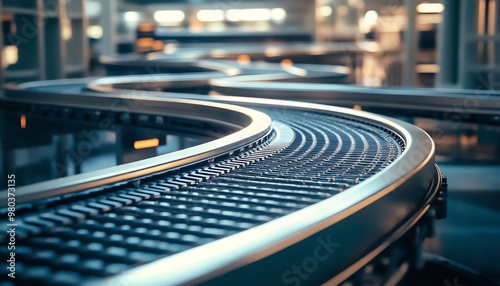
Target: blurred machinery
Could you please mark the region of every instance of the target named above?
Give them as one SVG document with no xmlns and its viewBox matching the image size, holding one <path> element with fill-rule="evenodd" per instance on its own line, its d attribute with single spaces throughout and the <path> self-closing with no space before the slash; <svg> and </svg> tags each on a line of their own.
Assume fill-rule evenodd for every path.
<svg viewBox="0 0 500 286">
<path fill-rule="evenodd" d="M 26 81 L 40 79 L 49 79 L 81 77 L 86 75 L 88 68 L 88 56 L 87 19 L 84 12 L 84 1 L 79 0 L 65 1 L 43 1 L 32 0 L 28 1 L 1 1 L 0 10 L 2 17 L 2 73 L 5 81 Z"/>
<path fill-rule="evenodd" d="M 119 53 L 156 51 L 173 48 L 172 44 L 186 44 L 228 42 L 317 42 L 371 40 L 390 50 L 396 49 L 400 51 L 400 57 L 391 61 L 373 64 L 376 59 L 366 58 L 365 72 L 373 73 L 373 81 L 367 80 L 364 84 L 375 85 L 437 86 L 444 87 L 473 88 L 485 81 L 492 85 L 498 80 L 498 70 L 494 65 L 498 60 L 498 20 L 498 6 L 495 1 L 453 1 L 445 3 L 427 3 L 416 1 L 398 1 L 387 3 L 383 1 L 320 1 L 304 3 L 300 1 L 209 1 L 193 2 L 175 1 L 167 3 L 151 1 L 85 1 L 85 8 L 82 1 L 53 1 L 32 0 L 23 2 L 13 1 L 1 1 L 3 45 L 2 59 L 5 79 L 25 81 L 36 79 L 68 78 L 84 75 L 87 70 L 89 56 L 112 55 Z M 390 74 L 375 69 L 381 65 L 386 67 Z M 392 81 L 379 80 L 389 77 Z M 470 15 L 474 15 L 474 19 L 469 20 Z"/>
</svg>

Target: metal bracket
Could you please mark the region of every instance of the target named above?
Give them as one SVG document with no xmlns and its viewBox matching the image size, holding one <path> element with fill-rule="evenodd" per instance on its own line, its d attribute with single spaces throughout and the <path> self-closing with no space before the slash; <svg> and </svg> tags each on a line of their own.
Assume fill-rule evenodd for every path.
<svg viewBox="0 0 500 286">
<path fill-rule="evenodd" d="M 448 185 L 446 176 L 442 175 L 441 176 L 441 184 L 438 190 L 438 192 L 437 196 L 434 201 L 433 200 L 432 206 L 435 210 L 435 218 L 438 219 L 442 219 L 446 218 L 447 214 L 447 203 L 448 189 Z"/>
</svg>

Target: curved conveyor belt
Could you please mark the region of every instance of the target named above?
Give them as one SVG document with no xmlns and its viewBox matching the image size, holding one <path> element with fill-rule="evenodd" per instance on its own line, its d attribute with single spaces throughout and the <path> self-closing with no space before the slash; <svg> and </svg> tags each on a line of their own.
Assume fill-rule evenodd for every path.
<svg viewBox="0 0 500 286">
<path fill-rule="evenodd" d="M 368 53 L 373 54 L 393 53 L 395 51 L 385 50 L 373 43 L 341 44 L 316 44 L 297 43 L 289 45 L 229 45 L 223 48 L 209 45 L 176 49 L 172 54 L 155 53 L 144 56 L 135 56 L 133 61 L 135 66 L 143 69 L 149 65 L 162 63 L 166 66 L 164 72 L 169 70 L 168 65 L 181 59 L 193 66 L 210 66 L 209 62 L 224 68 L 232 73 L 228 76 L 217 76 L 210 79 L 208 75 L 203 79 L 204 93 L 210 91 L 212 95 L 221 95 L 294 100 L 351 107 L 359 104 L 363 109 L 388 114 L 411 114 L 420 116 L 437 117 L 451 121 L 489 123 L 496 124 L 500 123 L 500 92 L 493 90 L 486 85 L 480 86 L 475 90 L 468 90 L 439 88 L 435 89 L 392 87 L 372 88 L 339 84 L 346 80 L 349 71 L 339 66 L 298 64 L 304 62 L 329 63 L 330 57 L 342 55 L 347 58 L 352 54 Z M 177 80 L 171 77 L 164 80 L 151 75 L 155 73 L 150 70 L 149 75 L 122 79 L 112 77 L 100 79 L 90 83 L 88 87 L 92 90 L 102 92 L 122 91 L 126 89 L 183 92 L 174 88 L 177 83 L 199 85 L 200 81 L 187 82 L 181 77 Z M 118 58 L 106 58 L 103 64 L 118 67 L 125 65 L 130 59 Z M 253 61 L 243 63 L 237 58 L 242 55 Z M 288 65 L 277 64 L 282 58 L 289 61 Z M 164 89 L 154 89 L 149 86 L 168 87 Z"/>
<path fill-rule="evenodd" d="M 227 126 L 236 132 L 210 143 L 181 151 L 174 156 L 160 157 L 125 165 L 120 169 L 82 183 L 69 176 L 67 184 L 28 186 L 20 201 L 26 209 L 19 216 L 19 263 L 26 274 L 19 279 L 20 283 L 36 283 L 42 281 L 55 285 L 63 279 L 69 284 L 126 281 L 130 285 L 150 285 L 196 283 L 249 283 L 286 284 L 299 278 L 288 270 L 295 265 L 301 265 L 311 254 L 302 250 L 324 245 L 324 263 L 319 263 L 314 274 L 307 278 L 307 283 L 339 282 L 345 280 L 407 231 L 430 207 L 441 184 L 441 175 L 434 164 L 434 145 L 429 136 L 419 129 L 406 123 L 360 111 L 321 105 L 261 99 L 258 104 L 226 98 L 228 102 L 253 108 L 190 100 L 207 97 L 191 95 L 189 99 L 167 99 L 145 93 L 141 96 L 87 93 L 73 94 L 42 92 L 19 88 L 7 92 L 1 103 L 11 109 L 36 110 L 38 105 L 50 105 L 62 111 L 55 114 L 101 111 L 100 115 L 125 111 L 104 107 L 118 101 L 133 101 L 135 108 L 126 112 L 159 116 L 166 116 Z M 256 275 L 261 268 L 269 269 L 269 275 Z M 54 201 L 54 196 L 67 195 Z"/>
</svg>

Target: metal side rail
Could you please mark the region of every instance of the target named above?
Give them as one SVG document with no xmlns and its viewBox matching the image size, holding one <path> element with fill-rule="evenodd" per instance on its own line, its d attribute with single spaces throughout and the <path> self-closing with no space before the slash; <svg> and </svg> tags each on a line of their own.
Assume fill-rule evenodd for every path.
<svg viewBox="0 0 500 286">
<path fill-rule="evenodd" d="M 166 99 L 164 93 L 148 93 L 139 98 L 126 94 L 39 94 L 19 90 L 9 94 L 20 106 L 45 102 L 67 107 L 94 107 L 120 100 L 134 100 L 143 112 L 156 114 L 168 111 L 187 119 L 198 118 L 208 108 L 218 109 L 217 114 L 208 112 L 206 121 L 219 123 L 230 114 L 241 119 L 230 125 L 246 134 L 255 143 L 230 145 L 224 156 L 218 158 L 219 150 L 206 159 L 193 158 L 175 165 L 173 169 L 162 169 L 136 180 L 130 177 L 123 178 L 124 185 L 111 184 L 93 192 L 80 191 L 83 197 L 71 197 L 73 204 L 54 202 L 25 212 L 22 219 L 26 232 L 24 254 L 25 283 L 45 282 L 56 285 L 64 278 L 67 284 L 125 282 L 129 285 L 160 285 L 206 283 L 291 284 L 290 279 L 313 284 L 324 283 L 335 277 L 348 277 L 366 264 L 367 254 L 383 251 L 387 241 L 393 240 L 425 210 L 439 193 L 437 187 L 440 175 L 434 164 L 434 144 L 428 135 L 410 124 L 361 111 L 308 103 L 261 99 L 258 104 L 227 97 L 225 101 L 259 110 L 223 105 L 213 102 L 200 103 L 184 99 Z M 259 139 L 269 132 L 267 120 L 263 118 L 253 136 L 243 130 L 260 120 L 250 120 L 249 113 L 257 117 L 266 113 L 274 122 L 269 139 Z M 306 275 L 293 274 L 296 265 L 304 267 Z M 38 200 L 51 200 L 47 197 Z"/>
<path fill-rule="evenodd" d="M 386 114 L 408 114 L 432 117 L 439 116 L 445 120 L 453 121 L 491 123 L 496 124 L 500 123 L 500 94 L 499 90 L 485 89 L 479 86 L 477 90 L 446 89 L 434 88 L 405 88 L 389 87 L 373 88 L 348 85 L 301 83 L 267 82 L 256 76 L 242 76 L 234 78 L 213 79 L 210 83 L 213 91 L 212 95 L 223 95 L 253 97 L 276 99 L 285 98 L 289 100 L 294 100 L 351 107 L 357 105 L 361 108 L 371 111 L 382 112 Z"/>
<path fill-rule="evenodd" d="M 244 107 L 178 99 L 166 100 L 149 100 L 145 98 L 139 100 L 132 98 L 108 98 L 90 95 L 39 94 L 20 90 L 14 96 L 11 94 L 0 98 L 0 104 L 11 111 L 28 112 L 33 111 L 58 118 L 72 117 L 93 118 L 113 124 L 115 122 L 130 124 L 134 122 L 159 122 L 158 127 L 169 124 L 171 128 L 178 128 L 189 130 L 189 125 L 183 126 L 182 121 L 190 122 L 201 128 L 206 128 L 212 125 L 226 130 L 221 138 L 216 138 L 206 143 L 164 155 L 106 169 L 43 182 L 18 188 L 18 202 L 66 194 L 103 185 L 117 183 L 150 174 L 206 160 L 210 160 L 214 157 L 253 145 L 271 131 L 271 119 L 265 114 Z M 7 196 L 6 190 L 1 190 L 0 195 Z M 0 205 L 4 206 L 7 202 L 3 201 Z"/>
</svg>

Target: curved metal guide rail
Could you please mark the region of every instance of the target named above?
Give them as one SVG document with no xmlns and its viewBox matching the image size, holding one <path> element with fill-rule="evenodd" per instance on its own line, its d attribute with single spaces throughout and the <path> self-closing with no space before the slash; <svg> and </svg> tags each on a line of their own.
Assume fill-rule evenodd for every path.
<svg viewBox="0 0 500 286">
<path fill-rule="evenodd" d="M 372 43 L 344 44 L 299 44 L 286 45 L 230 45 L 223 47 L 206 45 L 202 47 L 179 48 L 170 53 L 157 53 L 135 57 L 134 64 L 144 70 L 147 66 L 162 62 L 167 63 L 182 60 L 194 66 L 199 65 L 205 66 L 211 61 L 227 68 L 234 73 L 230 76 L 217 76 L 210 79 L 208 73 L 202 82 L 191 81 L 190 85 L 203 84 L 205 94 L 294 100 L 351 107 L 358 104 L 365 110 L 389 114 L 411 114 L 416 116 L 437 117 L 451 121 L 489 123 L 498 124 L 500 120 L 500 92 L 485 82 L 484 86 L 478 86 L 476 90 L 466 90 L 447 88 L 438 88 L 434 89 L 422 88 L 388 87 L 374 88 L 337 84 L 342 83 L 342 77 L 336 77 L 331 73 L 348 74 L 340 66 L 331 67 L 332 56 L 344 56 L 345 60 L 333 64 L 351 64 L 350 68 L 355 68 L 358 60 L 352 60 L 349 55 L 365 53 L 385 54 L 393 52 L 384 50 Z M 142 76 L 128 79 L 106 78 L 89 83 L 89 88 L 96 91 L 111 92 L 118 89 L 133 89 L 160 90 L 149 88 L 168 82 L 168 86 L 174 87 L 177 81 L 171 77 L 166 79 Z M 115 58 L 105 60 L 105 65 L 123 66 L 126 59 Z M 289 61 L 287 65 L 277 65 L 283 59 Z M 317 65 L 296 64 L 313 61 Z M 163 91 L 179 92 L 179 90 L 167 88 Z M 238 58 L 245 55 L 245 62 Z M 179 78 L 181 83 L 188 84 L 183 79 Z"/>
<path fill-rule="evenodd" d="M 391 114 L 410 115 L 437 118 L 454 122 L 473 122 L 495 124 L 500 124 L 500 92 L 495 90 L 473 90 L 434 88 L 415 88 L 387 87 L 375 88 L 319 82 L 313 78 L 292 76 L 285 74 L 263 74 L 206 79 L 205 90 L 209 90 L 210 96 L 209 100 L 219 100 L 224 101 L 223 96 L 240 97 L 248 98 L 240 100 L 250 102 L 257 98 L 293 100 L 340 106 L 351 107 L 357 105 L 365 110 L 385 114 Z M 150 78 L 142 76 L 100 78 L 87 83 L 87 88 L 92 91 L 101 92 L 130 93 L 130 89 L 137 93 L 141 91 L 158 91 L 179 92 L 169 87 L 179 84 L 190 85 L 192 78 L 184 81 L 182 77 L 170 76 L 159 76 Z M 175 94 L 168 94 L 167 97 L 175 97 Z M 150 87 L 164 87 L 154 89 Z"/>
<path fill-rule="evenodd" d="M 268 98 L 286 98 L 290 100 L 295 100 L 351 107 L 357 105 L 367 110 L 395 114 L 406 114 L 410 112 L 415 115 L 434 117 L 438 114 L 445 120 L 456 121 L 466 121 L 490 123 L 500 123 L 500 92 L 492 89 L 465 90 L 461 89 L 431 88 L 415 88 L 389 87 L 373 88 L 348 85 L 305 83 L 263 82 L 261 78 L 253 76 L 240 76 L 242 77 L 214 79 L 209 82 L 214 94 L 236 96 Z"/>
<path fill-rule="evenodd" d="M 49 114 L 61 119 L 68 118 L 86 118 L 93 117 L 103 121 L 126 123 L 140 125 L 141 121 L 145 125 L 151 122 L 159 122 L 157 127 L 183 129 L 184 132 L 189 132 L 189 124 L 199 128 L 214 126 L 215 132 L 222 132 L 218 137 L 213 134 L 213 140 L 203 144 L 157 157 L 107 169 L 44 182 L 25 187 L 18 188 L 17 203 L 52 196 L 65 194 L 106 184 L 110 184 L 143 176 L 147 174 L 176 168 L 196 162 L 210 159 L 221 154 L 232 152 L 236 149 L 253 144 L 271 131 L 271 120 L 267 115 L 247 108 L 204 102 L 196 102 L 180 99 L 150 100 L 146 98 L 136 100 L 125 97 L 117 98 L 109 98 L 91 95 L 81 95 L 63 96 L 59 94 L 46 95 L 21 92 L 14 97 L 0 98 L 1 103 L 7 109 L 22 112 L 37 112 L 41 114 Z M 7 202 L 2 202 L 0 206 L 5 206 Z M 5 189 L 1 194 L 7 196 Z M 182 121 L 188 122 L 183 126 Z M 138 118 L 137 114 L 144 115 Z"/>
<path fill-rule="evenodd" d="M 248 43 L 242 44 L 228 43 L 223 46 L 216 44 L 179 45 L 169 44 L 163 52 L 152 53 L 142 56 L 136 55 L 113 57 L 103 57 L 99 60 L 106 66 L 127 63 L 134 63 L 140 65 L 146 60 L 151 62 L 164 60 L 188 63 L 190 61 L 196 61 L 210 59 L 217 59 L 236 60 L 242 55 L 254 61 L 264 60 L 270 62 L 278 62 L 285 58 L 295 57 L 296 58 L 300 57 L 306 62 L 311 62 L 311 59 L 318 58 L 324 56 L 338 56 L 345 58 L 353 54 L 371 53 L 369 54 L 399 53 L 397 49 L 382 48 L 379 44 L 372 42 L 359 42 L 357 43 L 298 43 L 276 44 L 256 44 Z"/>
<path fill-rule="evenodd" d="M 99 185 L 81 187 L 64 196 L 46 189 L 43 196 L 28 196 L 19 213 L 19 245 L 17 253 L 23 273 L 18 283 L 108 284 L 123 281 L 129 285 L 252 283 L 279 284 L 341 282 L 352 275 L 404 234 L 427 212 L 438 195 L 443 178 L 434 163 L 434 145 L 429 136 L 419 129 L 406 123 L 360 111 L 314 104 L 262 99 L 257 103 L 227 97 L 223 100 L 234 105 L 191 101 L 195 98 L 207 100 L 206 96 L 189 95 L 190 99 L 164 98 L 165 94 L 143 93 L 139 96 L 128 94 L 63 93 L 33 92 L 33 85 L 8 90 L 2 104 L 23 108 L 47 104 L 63 109 L 104 110 L 111 113 L 124 111 L 102 108 L 117 100 L 134 101 L 139 108 L 132 111 L 156 116 L 165 115 L 225 125 L 239 131 L 204 146 L 199 156 L 189 156 L 193 150 L 185 151 L 173 166 L 169 157 L 155 158 L 150 162 L 123 166 L 132 176 L 121 177 L 116 183 L 106 181 L 109 174 L 103 174 Z M 306 267 L 307 276 L 298 274 L 294 269 L 297 265 Z M 268 115 L 273 121 L 271 134 L 269 127 Z M 76 80 L 71 83 L 77 85 L 82 81 Z"/>
</svg>

